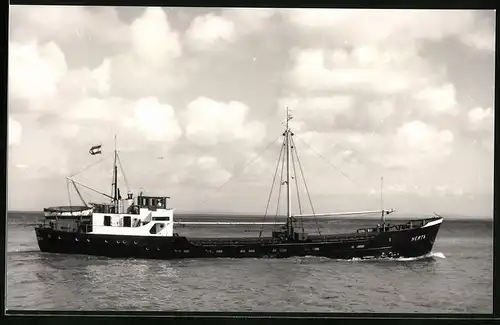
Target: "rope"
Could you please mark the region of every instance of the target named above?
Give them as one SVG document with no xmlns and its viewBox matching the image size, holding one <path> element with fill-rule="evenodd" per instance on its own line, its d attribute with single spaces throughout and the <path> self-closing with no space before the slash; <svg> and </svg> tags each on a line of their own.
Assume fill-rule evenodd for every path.
<svg viewBox="0 0 500 325">
<path fill-rule="evenodd" d="M 292 162 L 294 177 L 296 186 L 297 198 L 299 210 L 299 213 L 302 214 L 302 209 L 300 200 L 299 187 L 296 170 L 295 162 L 293 152 L 292 150 Z M 302 230 L 303 234 L 304 232 L 303 218 L 301 216 L 300 218 L 300 222 Z M 293 140 L 292 141 L 293 143 Z M 295 147 L 294 148 L 295 150 Z"/>
<path fill-rule="evenodd" d="M 354 184 L 359 188 L 361 188 L 360 184 L 351 179 L 348 175 L 343 172 L 337 167 L 330 162 L 330 161 L 320 154 L 315 150 L 304 140 L 300 139 L 300 137 L 297 137 L 301 142 L 305 144 L 308 148 L 321 158 L 325 160 L 326 162 L 343 176 L 353 183 Z M 429 210 L 426 204 L 423 203 L 423 200 L 416 195 L 414 195 L 413 199 L 418 202 L 416 204 L 425 210 Z M 408 197 L 409 197 L 410 194 L 406 191 L 402 191 L 402 193 Z M 365 166 L 363 167 L 368 167 L 360 162 L 359 163 L 359 164 Z"/>
<path fill-rule="evenodd" d="M 270 191 L 264 216 L 263 217 L 262 222 L 264 222 L 265 218 L 266 218 L 272 195 L 272 192 L 274 188 L 274 186 L 276 182 L 276 178 L 279 167 L 279 162 L 280 162 L 284 147 L 285 146 L 281 146 L 281 148 L 278 160 L 277 162 L 272 184 L 271 191 Z M 259 235 L 259 239 L 261 237 L 263 230 L 264 226 L 262 223 L 261 228 Z"/>
<path fill-rule="evenodd" d="M 224 183 L 217 188 L 214 192 L 218 191 L 228 183 L 237 175 L 243 171 L 252 163 L 258 158 L 259 158 L 261 154 L 268 150 L 271 145 L 273 145 L 280 136 L 276 138 L 271 142 L 260 152 L 251 160 L 246 164 L 243 167 L 243 168 L 238 171 L 230 176 Z M 196 206 L 199 206 L 206 201 L 207 197 L 203 197 Z"/>
<path fill-rule="evenodd" d="M 280 203 L 280 201 L 282 188 L 283 182 L 284 164 L 285 160 L 283 156 L 281 169 L 280 184 L 278 193 L 277 204 L 276 213 L 274 221 L 276 224 L 279 213 Z M 273 225 L 273 230 L 275 230 L 276 226 L 276 225 L 277 224 Z"/>
<path fill-rule="evenodd" d="M 70 178 L 80 173 L 97 164 L 108 158 L 109 158 L 110 154 L 109 156 L 105 156 L 101 158 L 101 159 L 96 162 L 93 163 L 74 173 L 67 177 L 69 177 Z"/>
<path fill-rule="evenodd" d="M 72 181 L 72 183 L 75 189 L 81 200 L 86 207 L 88 207 L 88 206 L 80 192 L 74 181 Z"/>
<path fill-rule="evenodd" d="M 130 189 L 128 181 L 123 168 L 120 157 L 117 153 L 118 162 L 120 167 L 120 170 L 123 176 L 127 190 L 127 192 L 129 192 L 129 188 Z"/>
<path fill-rule="evenodd" d="M 311 207 L 314 217 L 315 222 L 317 227 L 318 233 L 321 237 L 321 232 L 319 228 L 319 225 L 317 219 L 315 215 L 315 212 L 310 195 L 307 185 L 300 160 L 297 149 L 295 152 L 296 153 L 297 159 L 304 183 L 306 191 Z M 294 146 L 296 150 L 296 146 L 294 140 L 292 139 L 293 146 Z"/>
<path fill-rule="evenodd" d="M 359 186 L 359 184 L 358 184 L 354 181 L 346 174 L 339 169 L 339 168 L 334 165 L 327 159 L 316 151 L 303 140 L 299 138 L 298 138 L 301 142 L 305 144 L 308 148 L 321 158 L 325 160 L 328 164 L 334 168 L 342 175 L 350 181 L 357 186 Z"/>
</svg>

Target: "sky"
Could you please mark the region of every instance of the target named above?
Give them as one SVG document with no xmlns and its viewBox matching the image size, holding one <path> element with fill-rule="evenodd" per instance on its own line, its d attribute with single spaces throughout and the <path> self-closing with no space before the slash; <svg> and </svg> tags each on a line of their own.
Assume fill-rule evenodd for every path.
<svg viewBox="0 0 500 325">
<path fill-rule="evenodd" d="M 72 178 L 109 194 L 111 190 L 114 138 L 116 134 L 121 167 L 119 181 L 122 190 L 171 197 L 170 205 L 180 211 L 264 213 L 271 192 L 270 214 L 276 213 L 278 196 L 284 212 L 284 187 L 279 197 L 279 181 L 272 183 L 280 151 L 287 106 L 292 116 L 291 127 L 311 201 L 316 213 L 394 208 L 402 213 L 435 213 L 471 216 L 492 216 L 493 182 L 495 11 L 411 10 L 207 8 L 10 6 L 8 96 L 8 209 L 13 210 L 40 210 L 46 206 L 69 205 L 67 177 L 81 170 Z M 297 170 L 300 196 L 304 214 L 312 212 L 302 178 Z M 106 200 L 82 188 L 85 200 Z M 89 155 L 90 146 L 102 144 L 102 155 Z M 70 187 L 71 203 L 77 205 L 78 197 Z M 291 209 L 297 212 L 297 199 L 294 193 Z"/>
</svg>

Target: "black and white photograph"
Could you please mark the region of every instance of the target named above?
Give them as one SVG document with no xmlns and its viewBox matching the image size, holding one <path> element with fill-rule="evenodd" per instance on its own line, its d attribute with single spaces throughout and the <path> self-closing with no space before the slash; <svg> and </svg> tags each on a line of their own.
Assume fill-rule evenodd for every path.
<svg viewBox="0 0 500 325">
<path fill-rule="evenodd" d="M 493 216 L 495 56 L 495 10 L 473 10 L 179 7 L 146 7 L 10 5 L 8 29 L 7 129 L 6 311 L 272 312 L 487 314 L 493 313 Z"/>
</svg>

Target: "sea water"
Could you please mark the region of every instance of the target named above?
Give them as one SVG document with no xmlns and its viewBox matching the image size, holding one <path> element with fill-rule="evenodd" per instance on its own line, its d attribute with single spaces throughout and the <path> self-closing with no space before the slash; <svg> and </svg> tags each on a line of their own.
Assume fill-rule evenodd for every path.
<svg viewBox="0 0 500 325">
<path fill-rule="evenodd" d="M 24 310 L 97 310 L 180 311 L 265 311 L 269 312 L 292 311 L 316 312 L 451 313 L 492 313 L 492 269 L 493 247 L 492 220 L 457 220 L 445 219 L 438 234 L 432 253 L 418 258 L 338 260 L 320 257 L 297 257 L 282 259 L 239 259 L 227 258 L 172 260 L 113 259 L 102 257 L 40 253 L 33 227 L 41 214 L 9 213 L 7 229 L 7 309 Z M 258 236 L 259 227 L 235 226 L 178 227 L 179 234 L 190 236 Z M 344 219 L 323 226 L 320 231 L 326 233 L 351 231 L 376 224 L 376 220 Z M 316 224 L 309 222 L 307 232 L 315 234 Z M 237 220 L 239 216 L 225 217 Z"/>
</svg>

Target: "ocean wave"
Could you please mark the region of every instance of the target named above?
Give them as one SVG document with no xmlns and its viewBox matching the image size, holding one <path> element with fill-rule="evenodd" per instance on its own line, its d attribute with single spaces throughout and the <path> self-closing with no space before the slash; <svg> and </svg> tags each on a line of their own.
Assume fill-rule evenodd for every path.
<svg viewBox="0 0 500 325">
<path fill-rule="evenodd" d="M 415 261 L 425 259 L 446 259 L 446 256 L 441 252 L 433 252 L 417 257 L 400 257 L 396 258 L 388 257 L 384 257 L 362 258 L 356 258 L 348 259 L 347 261 L 400 261 L 404 262 L 411 261 Z M 344 258 L 344 260 L 340 259 L 337 260 L 342 261 L 346 261 Z"/>
</svg>

